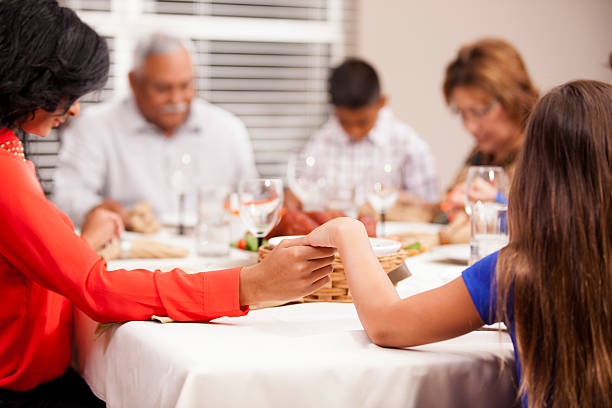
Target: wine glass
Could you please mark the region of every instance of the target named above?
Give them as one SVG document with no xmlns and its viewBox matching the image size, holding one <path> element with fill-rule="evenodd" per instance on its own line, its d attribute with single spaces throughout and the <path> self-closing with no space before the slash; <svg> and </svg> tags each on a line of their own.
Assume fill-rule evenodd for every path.
<svg viewBox="0 0 612 408">
<path fill-rule="evenodd" d="M 358 202 L 359 189 L 355 186 L 350 184 L 328 183 L 324 193 L 325 201 L 325 210 L 330 211 L 341 211 L 348 216 L 353 218 L 357 218 L 358 212 L 358 208 L 357 200 Z"/>
<path fill-rule="evenodd" d="M 185 206 L 186 196 L 193 186 L 193 177 L 192 158 L 190 154 L 185 152 L 180 154 L 171 161 L 170 168 L 170 183 L 172 190 L 178 195 L 178 231 L 179 235 L 185 235 Z"/>
<path fill-rule="evenodd" d="M 287 178 L 289 187 L 297 196 L 300 200 L 304 211 L 313 211 L 322 209 L 323 205 L 322 199 L 326 184 L 326 180 L 321 173 L 321 165 L 316 157 L 306 154 L 295 154 L 289 157 L 287 172 Z"/>
<path fill-rule="evenodd" d="M 475 204 L 479 202 L 495 202 L 499 193 L 505 194 L 506 184 L 505 176 L 503 168 L 498 166 L 471 166 L 468 170 L 466 181 L 465 194 L 465 210 L 468 215 L 472 215 L 472 209 Z"/>
<path fill-rule="evenodd" d="M 281 179 L 248 179 L 240 181 L 238 190 L 240 209 L 240 216 L 250 232 L 257 238 L 259 248 L 261 246 L 264 238 L 276 224 L 278 220 L 283 201 L 283 185 Z"/>
<path fill-rule="evenodd" d="M 366 196 L 368 201 L 376 212 L 379 213 L 381 222 L 381 235 L 385 236 L 385 220 L 387 211 L 394 205 L 399 195 L 400 190 L 396 172 L 394 170 L 394 166 L 388 161 L 378 165 L 374 166 L 369 170 L 368 181 L 366 188 Z"/>
</svg>

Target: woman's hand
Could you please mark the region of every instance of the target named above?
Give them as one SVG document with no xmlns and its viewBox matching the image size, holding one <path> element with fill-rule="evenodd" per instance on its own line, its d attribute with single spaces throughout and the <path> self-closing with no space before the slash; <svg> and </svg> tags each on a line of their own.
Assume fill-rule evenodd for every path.
<svg viewBox="0 0 612 408">
<path fill-rule="evenodd" d="M 470 187 L 467 193 L 469 200 L 474 202 L 481 201 L 485 202 L 486 201 L 490 202 L 495 200 L 498 192 L 497 188 L 481 178 L 476 178 L 471 184 L 470 182 Z"/>
<path fill-rule="evenodd" d="M 465 182 L 458 184 L 448 193 L 447 197 L 447 202 L 450 203 L 450 209 L 455 210 L 463 209 L 465 206 L 466 195 L 465 186 Z"/>
<path fill-rule="evenodd" d="M 81 236 L 85 239 L 94 250 L 98 250 L 102 248 L 114 238 L 119 237 L 124 229 L 124 225 L 120 216 L 116 213 L 101 207 L 95 207 L 86 217 L 81 232 Z"/>
<path fill-rule="evenodd" d="M 282 301 L 294 299 L 307 295 L 322 287 L 330 281 L 329 275 L 332 271 L 332 265 L 335 251 L 331 248 L 316 248 L 305 244 L 305 238 L 285 239 L 259 263 L 242 269 L 240 273 L 240 305 L 246 305 L 269 301 Z"/>
</svg>

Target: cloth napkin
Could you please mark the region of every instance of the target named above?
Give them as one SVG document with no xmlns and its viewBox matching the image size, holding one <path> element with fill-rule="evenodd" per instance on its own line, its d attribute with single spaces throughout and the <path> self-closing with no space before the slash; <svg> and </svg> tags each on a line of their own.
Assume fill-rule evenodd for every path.
<svg viewBox="0 0 612 408">
<path fill-rule="evenodd" d="M 147 238 L 142 238 L 129 241 L 121 241 L 118 239 L 111 241 L 111 243 L 98 252 L 105 260 L 137 258 L 180 258 L 188 256 L 189 250 L 185 248 L 173 245 Z"/>
</svg>

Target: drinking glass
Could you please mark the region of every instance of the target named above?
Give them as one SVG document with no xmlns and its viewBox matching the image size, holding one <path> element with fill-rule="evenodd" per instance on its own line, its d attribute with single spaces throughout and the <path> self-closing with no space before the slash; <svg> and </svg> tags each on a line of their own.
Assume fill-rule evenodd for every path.
<svg viewBox="0 0 612 408">
<path fill-rule="evenodd" d="M 240 216 L 247 228 L 258 240 L 258 248 L 262 243 L 264 238 L 276 224 L 278 220 L 283 201 L 283 182 L 279 179 L 249 179 L 240 181 L 238 190 L 240 209 Z"/>
<path fill-rule="evenodd" d="M 332 183 L 327 185 L 324 196 L 325 198 L 325 210 L 334 210 L 341 211 L 349 217 L 357 218 L 358 213 L 357 202 L 358 190 L 355 186 L 346 184 L 336 184 Z"/>
<path fill-rule="evenodd" d="M 290 189 L 301 200 L 303 211 L 310 211 L 321 210 L 323 206 L 323 199 L 326 186 L 326 181 L 321 171 L 322 170 L 318 159 L 312 155 L 302 154 L 294 154 L 289 157 L 287 169 L 287 179 Z"/>
<path fill-rule="evenodd" d="M 486 256 L 506 246 L 508 242 L 507 205 L 502 203 L 477 201 L 471 208 L 470 225 L 471 229 L 470 238 L 470 257 L 469 264 L 471 265 Z"/>
<path fill-rule="evenodd" d="M 385 222 L 386 214 L 390 208 L 394 205 L 399 195 L 400 190 L 396 172 L 394 170 L 394 166 L 389 162 L 384 162 L 380 165 L 374 166 L 370 169 L 366 189 L 366 196 L 368 201 L 376 212 L 379 213 L 381 222 L 381 235 L 385 236 Z"/>
<path fill-rule="evenodd" d="M 495 202 L 497 193 L 504 193 L 506 188 L 506 183 L 504 171 L 501 167 L 495 166 L 471 166 L 468 171 L 466 180 L 465 199 L 465 210 L 468 215 L 471 215 L 473 206 L 478 202 Z M 476 197 L 470 194 L 471 191 L 476 192 Z"/>
<path fill-rule="evenodd" d="M 181 153 L 172 160 L 170 164 L 170 183 L 172 190 L 178 195 L 178 233 L 183 236 L 185 232 L 185 208 L 186 196 L 193 188 L 194 172 L 192 158 L 189 153 Z"/>
<path fill-rule="evenodd" d="M 196 251 L 199 255 L 206 256 L 224 256 L 229 253 L 230 241 L 230 231 L 229 208 L 226 209 L 231 191 L 228 185 L 200 185 L 197 189 L 197 221 L 195 233 L 196 243 Z"/>
</svg>

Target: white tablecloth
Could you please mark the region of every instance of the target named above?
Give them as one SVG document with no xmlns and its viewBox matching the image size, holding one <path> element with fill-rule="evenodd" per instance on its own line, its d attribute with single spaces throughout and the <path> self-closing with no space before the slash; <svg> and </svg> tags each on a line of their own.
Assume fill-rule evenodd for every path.
<svg viewBox="0 0 612 408">
<path fill-rule="evenodd" d="M 251 311 L 248 316 L 237 318 L 220 318 L 211 323 L 180 323 L 130 322 L 108 331 L 94 341 L 93 332 L 97 324 L 81 313 L 76 311 L 76 366 L 95 393 L 113 407 L 352 407 L 505 407 L 514 405 L 514 361 L 511 342 L 506 333 L 495 330 L 477 331 L 449 341 L 408 349 L 385 349 L 371 343 L 361 326 L 352 304 L 314 303 Z M 413 275 L 398 285 L 399 294 L 406 296 L 441 285 L 460 274 L 463 267 L 448 260 L 448 251 L 435 251 L 406 260 Z M 112 267 L 159 266 L 160 261 L 113 262 Z M 222 261 L 202 260 L 193 257 L 182 261 L 186 265 L 221 265 Z"/>
</svg>

